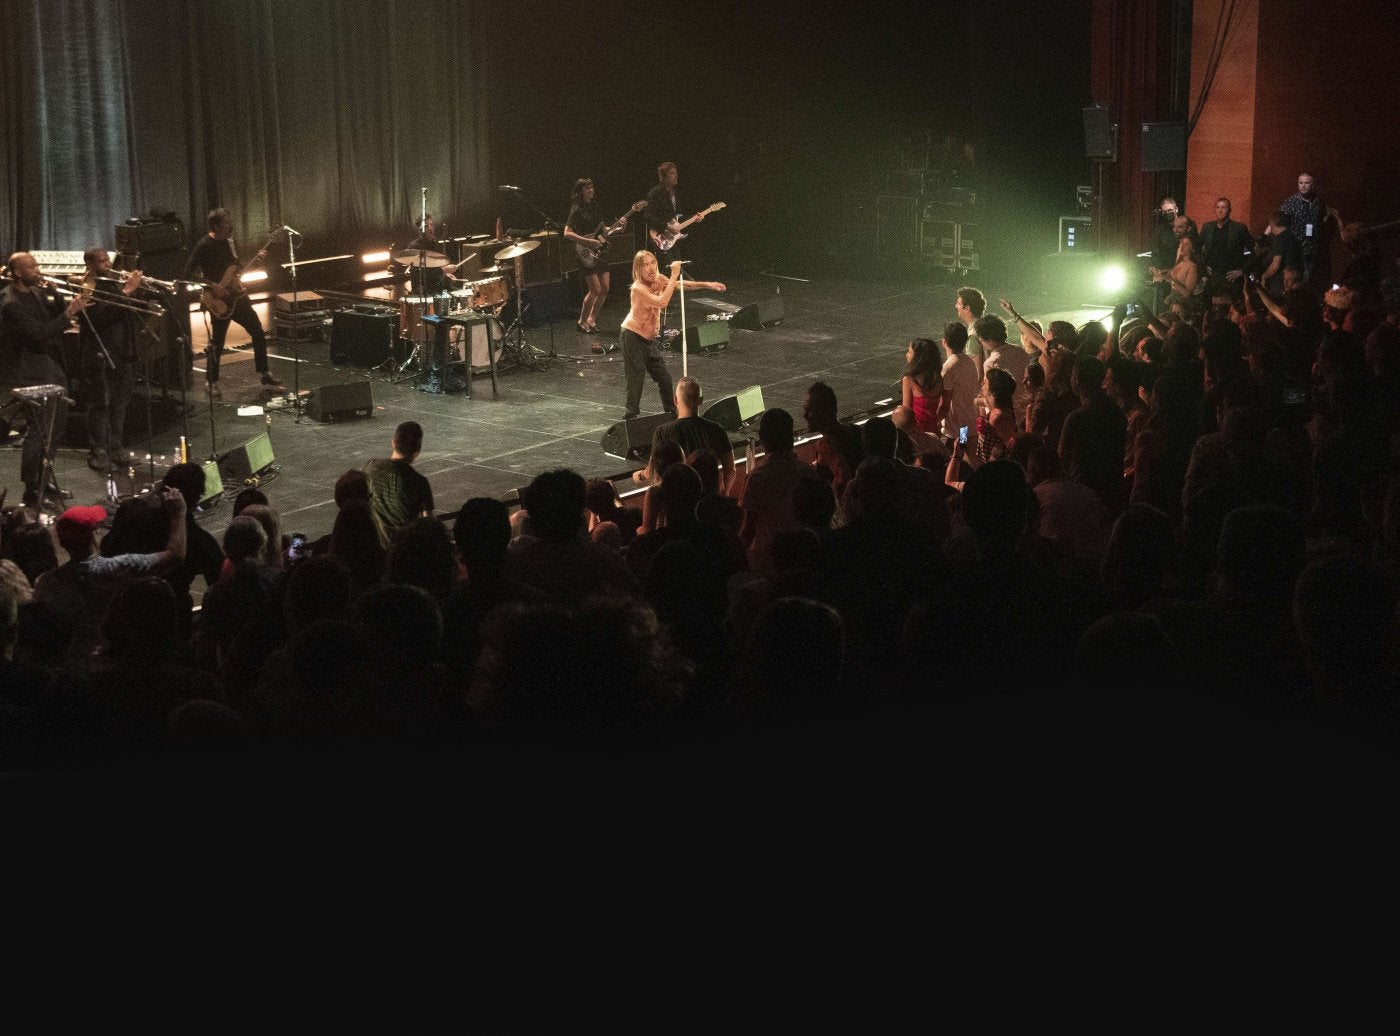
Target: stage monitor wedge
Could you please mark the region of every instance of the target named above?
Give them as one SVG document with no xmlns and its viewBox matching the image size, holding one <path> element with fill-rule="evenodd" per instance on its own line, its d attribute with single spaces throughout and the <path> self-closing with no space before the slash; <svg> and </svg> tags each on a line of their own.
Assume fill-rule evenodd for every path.
<svg viewBox="0 0 1400 1036">
<path fill-rule="evenodd" d="M 676 419 L 673 413 L 663 413 L 626 419 L 609 427 L 602 437 L 601 445 L 605 453 L 623 459 L 644 462 L 649 458 L 653 434 L 656 428 Z"/>
<path fill-rule="evenodd" d="M 725 350 L 730 340 L 729 321 L 708 320 L 698 324 L 690 325 L 686 328 L 686 346 L 689 351 L 698 352 L 715 352 Z"/>
<path fill-rule="evenodd" d="M 246 443 L 231 450 L 225 454 L 219 463 L 223 482 L 231 484 L 252 484 L 258 477 L 275 463 L 275 454 L 269 433 L 265 432 Z"/>
<path fill-rule="evenodd" d="M 729 323 L 732 328 L 756 331 L 763 327 L 771 326 L 782 322 L 785 316 L 783 299 L 780 295 L 743 307 L 735 312 Z"/>
<path fill-rule="evenodd" d="M 355 381 L 346 383 L 326 384 L 313 388 L 306 404 L 306 415 L 313 420 L 324 423 L 331 423 L 372 416 L 373 404 L 371 385 L 369 381 Z"/>
<path fill-rule="evenodd" d="M 742 434 L 748 422 L 762 415 L 765 410 L 761 386 L 753 385 L 733 395 L 726 396 L 704 406 L 699 415 L 718 424 L 727 432 L 733 434 Z"/>
</svg>

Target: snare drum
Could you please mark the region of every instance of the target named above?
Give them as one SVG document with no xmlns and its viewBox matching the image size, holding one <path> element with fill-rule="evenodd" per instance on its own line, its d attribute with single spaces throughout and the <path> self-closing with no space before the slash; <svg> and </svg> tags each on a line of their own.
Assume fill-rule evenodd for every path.
<svg viewBox="0 0 1400 1036">
<path fill-rule="evenodd" d="M 469 286 L 461 289 L 454 290 L 449 293 L 449 313 L 459 313 L 470 308 L 472 304 L 473 293 Z"/>
<path fill-rule="evenodd" d="M 488 309 L 504 305 L 508 298 L 508 291 L 505 278 L 498 276 L 472 282 L 469 285 L 472 290 L 472 296 L 471 307 L 479 310 Z"/>
<path fill-rule="evenodd" d="M 424 339 L 422 317 L 434 313 L 435 302 L 433 296 L 405 296 L 400 299 L 400 332 L 402 337 L 410 339 Z"/>
</svg>

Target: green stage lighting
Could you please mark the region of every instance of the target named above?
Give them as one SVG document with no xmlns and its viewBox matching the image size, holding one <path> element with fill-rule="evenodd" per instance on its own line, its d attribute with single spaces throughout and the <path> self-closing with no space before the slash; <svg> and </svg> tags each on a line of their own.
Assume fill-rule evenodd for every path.
<svg viewBox="0 0 1400 1036">
<path fill-rule="evenodd" d="M 1127 283 L 1127 272 L 1120 264 L 1110 264 L 1102 269 L 1099 278 L 1099 285 L 1105 291 L 1115 296 L 1125 288 Z"/>
</svg>

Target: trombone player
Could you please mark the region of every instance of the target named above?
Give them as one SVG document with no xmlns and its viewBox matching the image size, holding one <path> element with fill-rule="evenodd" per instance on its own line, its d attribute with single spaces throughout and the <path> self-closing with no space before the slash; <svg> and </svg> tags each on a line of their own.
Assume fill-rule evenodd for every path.
<svg viewBox="0 0 1400 1036">
<path fill-rule="evenodd" d="M 82 253 L 86 267 L 82 290 L 92 300 L 80 322 L 79 379 L 87 407 L 87 427 L 90 452 L 86 463 L 93 471 L 106 472 L 112 463 L 129 464 L 135 457 L 122 446 L 126 417 L 135 382 L 135 335 L 130 315 L 132 308 L 121 304 L 120 296 L 131 298 L 142 285 L 143 274 L 138 269 L 120 276 L 114 275 L 108 252 L 102 246 L 93 246 Z"/>
<path fill-rule="evenodd" d="M 20 386 L 53 385 L 63 390 L 33 403 L 21 457 L 21 476 L 25 486 L 23 504 L 37 507 L 45 494 L 65 499 L 73 494 L 60 490 L 46 469 L 48 441 L 61 442 L 66 421 L 68 380 L 63 365 L 63 336 L 73 321 L 89 304 L 81 294 L 71 294 L 66 305 L 51 288 L 32 254 L 18 251 L 9 258 L 8 267 L 11 283 L 0 300 L 0 317 L 10 348 L 16 355 L 15 379 Z M 40 429 L 51 430 L 51 437 L 41 433 Z"/>
</svg>

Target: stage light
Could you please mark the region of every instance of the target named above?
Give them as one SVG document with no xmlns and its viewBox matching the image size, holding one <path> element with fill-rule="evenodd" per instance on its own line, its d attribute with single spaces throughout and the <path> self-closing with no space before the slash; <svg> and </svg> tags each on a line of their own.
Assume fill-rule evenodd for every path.
<svg viewBox="0 0 1400 1036">
<path fill-rule="evenodd" d="M 1100 287 L 1107 292 L 1114 295 L 1118 294 L 1126 287 L 1127 281 L 1126 271 L 1121 265 L 1112 264 L 1103 268 L 1100 273 L 1099 280 Z"/>
<path fill-rule="evenodd" d="M 388 262 L 391 257 L 391 252 L 387 250 L 382 251 L 370 252 L 361 255 L 361 260 L 363 264 L 369 265 L 379 263 Z"/>
<path fill-rule="evenodd" d="M 257 270 L 245 273 L 240 276 L 241 283 L 252 283 L 267 280 L 267 272 L 263 270 Z"/>
</svg>

